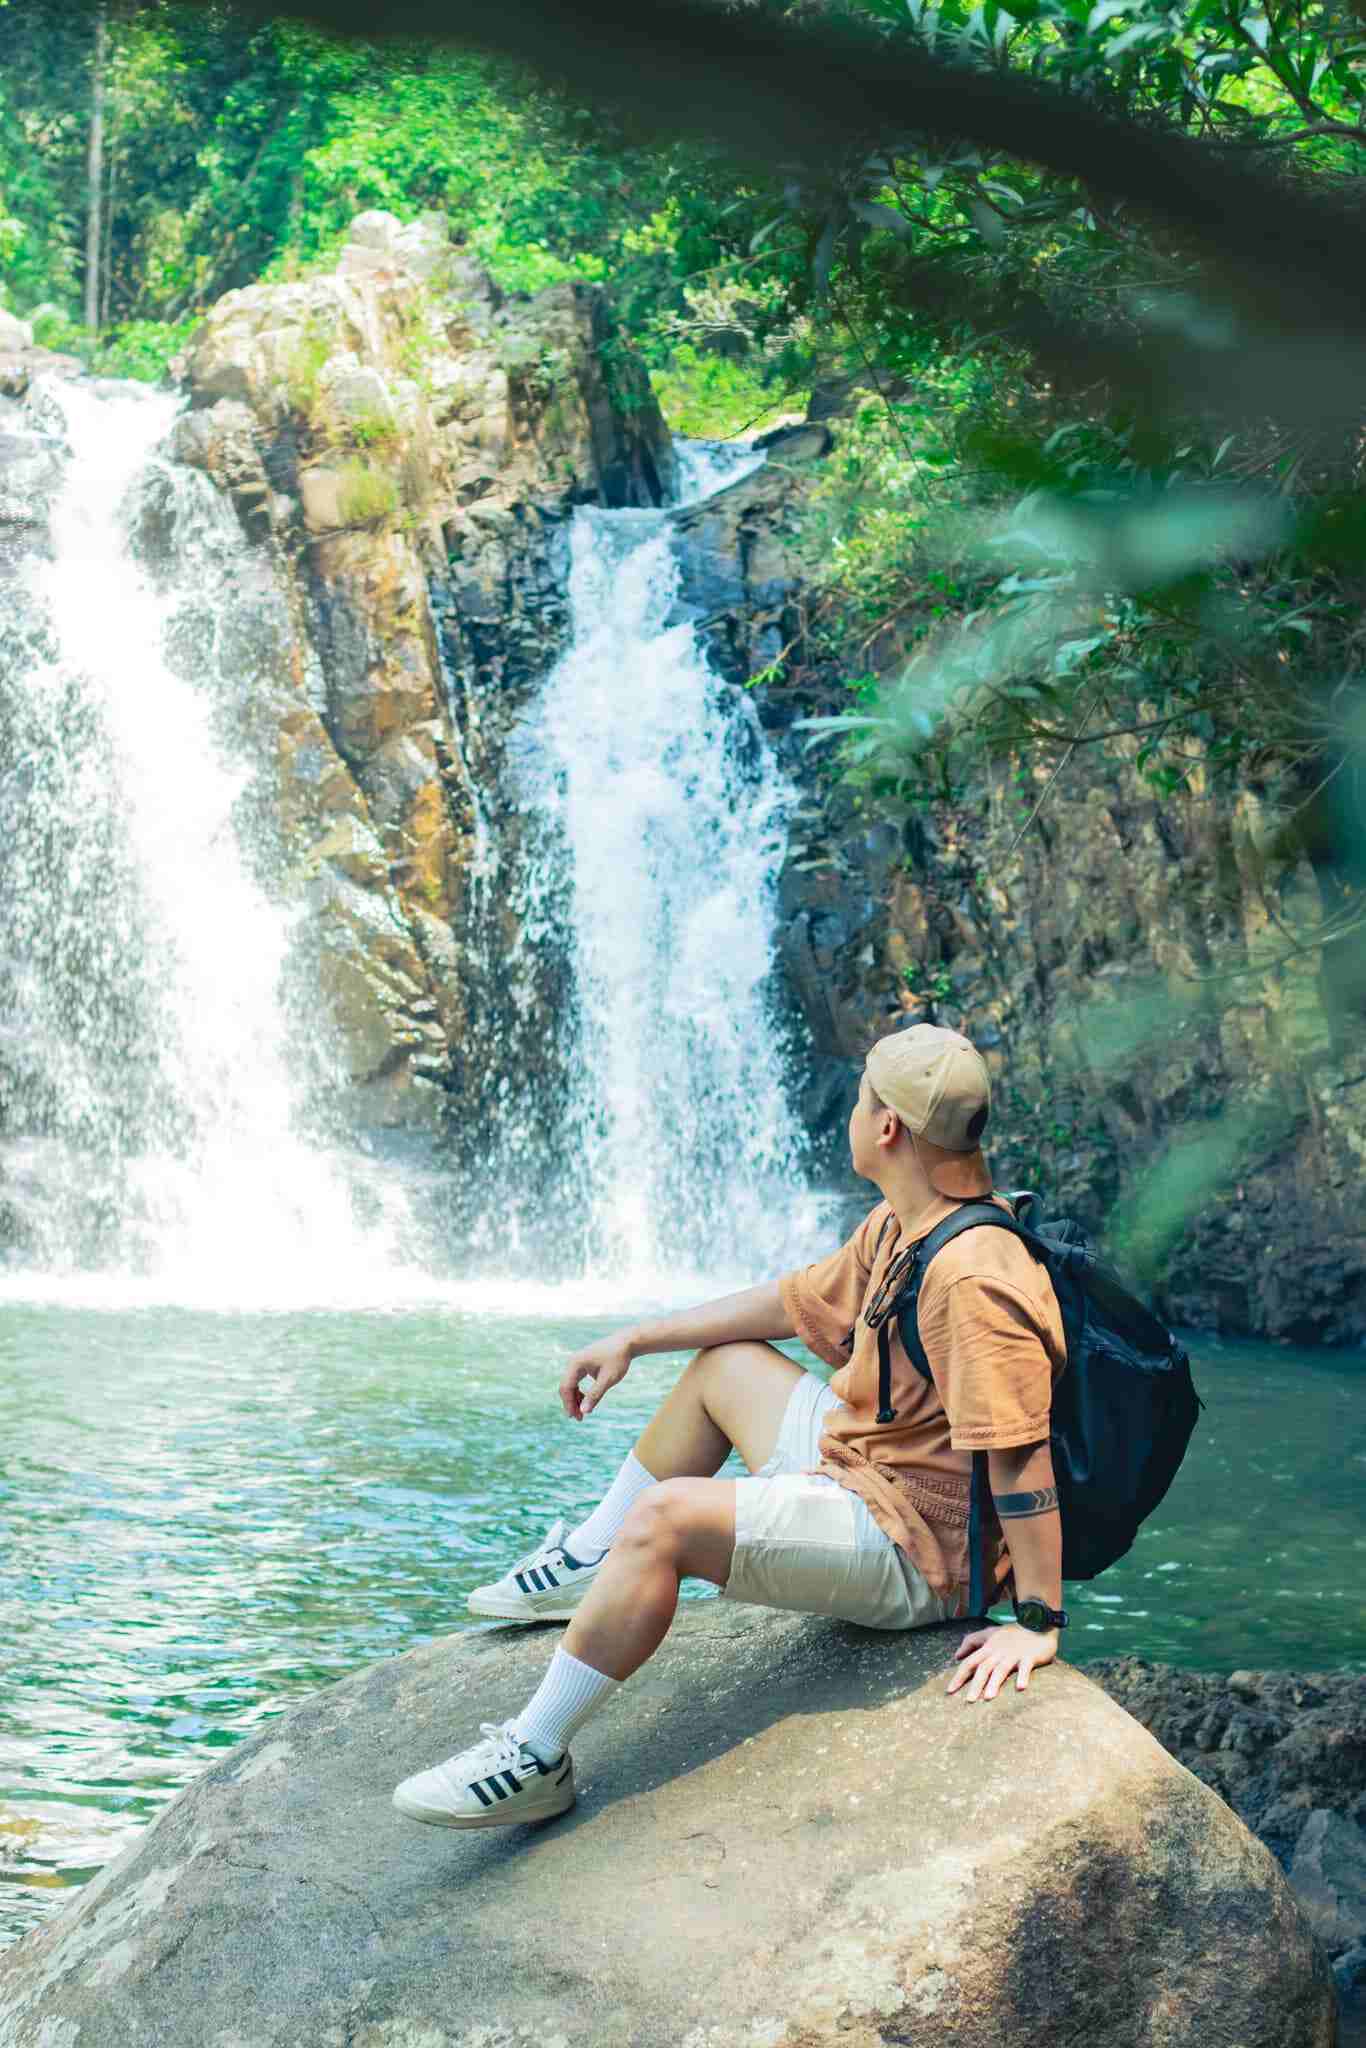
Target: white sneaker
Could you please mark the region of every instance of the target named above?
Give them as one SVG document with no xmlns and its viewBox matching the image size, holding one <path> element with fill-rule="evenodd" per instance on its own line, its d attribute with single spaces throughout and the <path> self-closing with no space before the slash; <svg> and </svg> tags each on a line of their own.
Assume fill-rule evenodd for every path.
<svg viewBox="0 0 1366 2048">
<path fill-rule="evenodd" d="M 468 1599 L 468 1610 L 475 1615 L 520 1622 L 540 1622 L 571 1619 L 597 1575 L 608 1553 L 591 1562 L 580 1561 L 564 1549 L 565 1520 L 556 1520 L 538 1547 L 517 1562 L 502 1579 L 473 1590 Z"/>
<path fill-rule="evenodd" d="M 484 1740 L 431 1769 L 404 1780 L 394 1791 L 392 1804 L 399 1813 L 420 1823 L 457 1828 L 478 1828 L 541 1821 L 563 1813 L 576 1802 L 572 1760 L 566 1751 L 555 1764 L 545 1765 L 516 1737 L 511 1720 L 501 1724 L 481 1723 Z"/>
</svg>

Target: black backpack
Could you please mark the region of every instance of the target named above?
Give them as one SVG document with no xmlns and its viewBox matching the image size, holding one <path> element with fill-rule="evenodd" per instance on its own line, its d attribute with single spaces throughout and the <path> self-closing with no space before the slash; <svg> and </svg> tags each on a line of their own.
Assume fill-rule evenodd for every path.
<svg viewBox="0 0 1366 2048">
<path fill-rule="evenodd" d="M 1047 1269 L 1059 1304 L 1066 1345 L 1067 1363 L 1053 1390 L 1049 1433 L 1062 1528 L 1062 1577 L 1093 1579 L 1128 1552 L 1140 1526 L 1166 1495 L 1184 1456 L 1202 1404 L 1194 1389 L 1188 1355 L 1177 1339 L 1098 1256 L 1085 1230 L 1069 1218 L 1031 1222 L 1039 1197 L 1024 1192 L 1007 1197 L 1013 1214 L 986 1200 L 969 1200 L 912 1248 L 904 1279 L 879 1321 L 881 1375 L 879 1421 L 890 1421 L 890 1362 L 884 1319 L 894 1311 L 908 1358 L 928 1382 L 932 1375 L 918 1330 L 918 1299 L 926 1268 L 940 1249 L 965 1230 L 987 1224 L 1010 1230 Z M 970 1613 L 985 1612 L 982 1535 L 988 1490 L 987 1455 L 974 1452 L 969 1533 L 971 1566 Z"/>
</svg>

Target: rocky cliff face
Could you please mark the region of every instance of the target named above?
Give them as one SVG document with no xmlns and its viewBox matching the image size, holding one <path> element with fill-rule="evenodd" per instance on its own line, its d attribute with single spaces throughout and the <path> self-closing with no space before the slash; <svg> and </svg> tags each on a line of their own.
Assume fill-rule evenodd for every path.
<svg viewBox="0 0 1366 2048">
<path fill-rule="evenodd" d="M 380 212 L 359 217 L 334 275 L 234 292 L 214 308 L 185 367 L 192 403 L 177 425 L 174 451 L 224 488 L 282 592 L 286 616 L 248 713 L 255 757 L 274 762 L 258 803 L 278 820 L 286 884 L 309 905 L 296 963 L 302 989 L 318 985 L 339 1021 L 350 1078 L 347 1120 L 395 1138 L 485 1128 L 496 1077 L 533 1064 L 564 968 L 552 932 L 529 913 L 526 832 L 516 774 L 517 723 L 527 693 L 564 645 L 564 526 L 575 502 L 655 505 L 672 487 L 673 449 L 642 370 L 620 341 L 597 289 L 567 284 L 509 303 L 434 215 L 408 228 Z"/>
<path fill-rule="evenodd" d="M 860 804 L 804 742 L 802 717 L 847 706 L 838 678 L 791 659 L 756 687 L 761 717 L 808 794 L 785 879 L 783 959 L 814 1043 L 804 1105 L 837 1170 L 851 1080 L 871 1038 L 911 1017 L 962 1027 L 985 1051 L 995 1082 L 993 1163 L 1001 1186 L 1037 1186 L 1096 1229 L 1125 1218 L 1124 1249 L 1161 1267 L 1166 1311 L 1183 1324 L 1299 1341 L 1358 1342 L 1366 1331 L 1366 1231 L 1355 1195 L 1366 1154 L 1366 1034 L 1359 1005 L 1329 984 L 1332 960 L 1276 943 L 1286 917 L 1321 915 L 1322 886 L 1306 860 L 1281 850 L 1264 793 L 1250 785 L 1226 794 L 1197 772 L 1179 794 L 1159 802 L 1128 760 L 1080 749 L 1031 818 L 1054 764 L 1001 763 L 971 811 L 936 805 L 899 819 Z M 826 447 L 824 427 L 779 437 L 768 467 L 683 516 L 690 537 L 684 582 L 725 671 L 741 683 L 802 642 L 801 567 L 794 543 L 805 472 Z M 1203 1184 L 1191 1221 L 1171 1239 L 1165 1222 Z"/>
</svg>

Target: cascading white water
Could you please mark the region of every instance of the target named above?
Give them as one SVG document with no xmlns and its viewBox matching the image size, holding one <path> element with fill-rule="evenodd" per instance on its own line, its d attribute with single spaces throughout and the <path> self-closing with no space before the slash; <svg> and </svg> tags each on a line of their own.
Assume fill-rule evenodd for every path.
<svg viewBox="0 0 1366 2048">
<path fill-rule="evenodd" d="M 568 1140 L 581 1150 L 582 1256 L 643 1291 L 676 1291 L 683 1277 L 753 1279 L 791 1263 L 812 1241 L 818 1212 L 802 1175 L 806 1140 L 788 1095 L 789 1036 L 773 998 L 776 895 L 793 792 L 766 743 L 751 702 L 712 673 L 691 623 L 669 623 L 679 581 L 666 512 L 580 510 L 571 535 L 572 646 L 547 683 L 541 715 L 546 774 L 567 860 L 578 1015 Z M 685 442 L 680 447 L 683 501 L 704 497 L 759 459 Z"/>
<path fill-rule="evenodd" d="M 568 1074 L 557 1161 L 509 1152 L 531 1208 L 556 1171 L 572 1196 L 519 1238 L 511 1185 L 490 1202 L 505 1249 L 498 1270 L 468 1286 L 416 1262 L 414 1223 L 397 1174 L 304 1130 L 301 1105 L 336 1092 L 339 1075 L 315 1015 L 292 1017 L 281 995 L 291 920 L 255 873 L 252 828 L 249 625 L 280 598 L 209 480 L 161 455 L 178 402 L 127 387 L 51 384 L 31 409 L 65 445 L 66 463 L 51 521 L 51 559 L 30 561 L 21 595 L 26 624 L 0 633 L 10 685 L 0 698 L 7 775 L 0 789 L 0 994 L 0 1226 L 15 1246 L 0 1292 L 227 1306 L 386 1303 L 437 1297 L 477 1309 L 505 1307 L 508 1263 L 524 1307 L 545 1275 L 548 1307 L 669 1296 L 775 1270 L 811 1248 L 817 1210 L 803 1183 L 804 1138 L 787 1095 L 788 1038 L 773 1001 L 773 936 L 789 791 L 747 699 L 712 675 L 690 624 L 670 623 L 678 581 L 666 512 L 579 510 L 572 540 L 573 639 L 528 727 L 545 852 L 520 918 L 521 943 L 569 946 L 569 1014 L 548 1021 Z M 745 453 L 679 444 L 684 502 L 706 495 L 755 459 Z M 495 1122 L 516 1126 L 522 1075 L 506 1072 L 485 1093 Z M 481 813 L 483 893 L 499 890 L 497 852 Z M 490 898 L 487 945 L 505 945 L 507 921 Z"/>
<path fill-rule="evenodd" d="M 53 558 L 31 569 L 28 597 L 48 629 L 21 682 L 30 756 L 9 861 L 12 1014 L 5 1049 L 20 1090 L 46 1105 L 43 1135 L 14 1144 L 5 1163 L 6 1196 L 28 1227 L 32 1261 L 50 1277 L 88 1261 L 91 1212 L 104 1218 L 100 1267 L 139 1278 L 141 1293 L 230 1305 L 390 1295 L 403 1220 L 400 1194 L 377 1179 L 361 1191 L 328 1150 L 296 1134 L 300 1089 L 289 1069 L 280 992 L 289 920 L 247 870 L 237 825 L 247 769 L 229 758 L 215 732 L 235 679 L 214 645 L 245 550 L 230 508 L 202 475 L 157 461 L 178 405 L 175 398 L 65 384 L 43 394 L 47 417 L 60 420 L 71 451 L 52 521 Z M 175 537 L 168 573 L 154 575 L 130 550 L 137 489 L 150 475 L 162 487 Z"/>
</svg>

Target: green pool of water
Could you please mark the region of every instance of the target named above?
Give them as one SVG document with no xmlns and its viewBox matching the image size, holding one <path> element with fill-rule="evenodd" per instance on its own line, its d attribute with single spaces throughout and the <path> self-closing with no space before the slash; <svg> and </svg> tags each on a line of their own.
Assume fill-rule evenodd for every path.
<svg viewBox="0 0 1366 2048">
<path fill-rule="evenodd" d="M 0 1939 L 14 1938 L 62 1902 L 213 1757 L 306 1691 L 466 1622 L 464 1596 L 538 1536 L 557 1512 L 590 1506 L 680 1362 L 648 1359 L 585 1427 L 563 1421 L 554 1390 L 565 1356 L 607 1323 L 454 1312 L 228 1315 L 161 1309 L 121 1312 L 14 1306 L 0 1310 L 0 1628 Z M 1208 1343 L 1198 1348 L 1197 1380 L 1209 1408 L 1179 1483 L 1128 1559 L 1091 1588 L 1071 1587 L 1068 1653 L 1078 1660 L 1128 1651 L 1203 1668 L 1366 1666 L 1366 1537 L 1359 1514 L 1366 1469 L 1366 1361 L 1355 1356 Z"/>
</svg>

